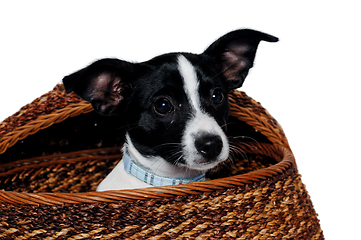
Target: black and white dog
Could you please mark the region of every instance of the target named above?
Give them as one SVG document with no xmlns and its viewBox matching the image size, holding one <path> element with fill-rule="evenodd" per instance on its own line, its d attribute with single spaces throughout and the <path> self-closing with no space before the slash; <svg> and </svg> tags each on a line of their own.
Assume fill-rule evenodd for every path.
<svg viewBox="0 0 361 240">
<path fill-rule="evenodd" d="M 229 155 L 229 144 L 225 134 L 227 118 L 229 114 L 228 91 L 241 87 L 253 63 L 258 45 L 261 40 L 272 42 L 279 41 L 276 37 L 261 32 L 246 29 L 231 32 L 221 37 L 207 48 L 202 54 L 182 53 L 170 53 L 158 56 L 148 61 L 140 63 L 132 63 L 116 59 L 102 59 L 64 78 L 63 82 L 67 92 L 73 91 L 84 99 L 90 102 L 98 113 L 105 115 L 122 115 L 127 121 L 123 159 L 101 183 L 98 187 L 98 191 L 172 185 L 204 180 L 205 172 L 227 159 Z"/>
</svg>

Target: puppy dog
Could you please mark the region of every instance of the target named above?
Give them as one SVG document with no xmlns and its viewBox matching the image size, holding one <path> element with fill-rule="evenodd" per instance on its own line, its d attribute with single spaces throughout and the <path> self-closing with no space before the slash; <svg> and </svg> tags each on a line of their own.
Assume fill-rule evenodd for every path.
<svg viewBox="0 0 361 240">
<path fill-rule="evenodd" d="M 202 54 L 182 53 L 170 53 L 158 56 L 148 61 L 140 63 L 132 63 L 117 59 L 102 59 L 64 78 L 63 83 L 68 93 L 72 91 L 91 103 L 96 111 L 103 115 L 121 115 L 127 121 L 125 140 L 123 151 L 123 159 L 101 183 L 98 187 L 97 191 L 140 188 L 152 186 L 160 186 L 180 184 L 204 180 L 205 172 L 226 160 L 229 155 L 229 144 L 225 133 L 227 120 L 230 110 L 227 95 L 229 91 L 241 87 L 253 63 L 258 45 L 261 40 L 271 42 L 279 41 L 276 37 L 260 32 L 248 29 L 244 29 L 231 32 L 223 36 L 210 45 Z"/>
</svg>

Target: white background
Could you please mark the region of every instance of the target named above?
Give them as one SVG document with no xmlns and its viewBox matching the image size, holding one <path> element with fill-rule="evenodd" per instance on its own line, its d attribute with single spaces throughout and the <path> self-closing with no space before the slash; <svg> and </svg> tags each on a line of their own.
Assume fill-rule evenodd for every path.
<svg viewBox="0 0 361 240">
<path fill-rule="evenodd" d="M 22 106 L 50 90 L 66 75 L 83 67 L 97 59 L 105 57 L 116 57 L 131 61 L 145 61 L 159 54 L 172 51 L 187 51 L 200 53 L 213 41 L 229 31 L 239 28 L 252 28 L 280 37 L 279 43 L 261 43 L 256 58 L 255 66 L 246 80 L 242 90 L 261 103 L 283 126 L 297 161 L 299 169 L 320 219 L 326 239 L 360 239 L 360 182 L 359 171 L 361 158 L 359 148 L 360 140 L 360 57 L 361 51 L 360 22 L 360 4 L 356 1 L 291 1 L 220 1 L 174 1 L 100 1 L 34 1 L 1 1 L 0 6 L 0 120 L 14 113 Z"/>
</svg>

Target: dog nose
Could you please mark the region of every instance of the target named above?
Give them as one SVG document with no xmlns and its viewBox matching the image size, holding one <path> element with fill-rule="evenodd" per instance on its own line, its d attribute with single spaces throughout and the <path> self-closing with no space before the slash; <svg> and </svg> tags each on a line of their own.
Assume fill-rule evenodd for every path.
<svg viewBox="0 0 361 240">
<path fill-rule="evenodd" d="M 202 136 L 198 137 L 195 141 L 195 146 L 198 152 L 208 161 L 214 161 L 222 151 L 223 145 L 221 137 L 217 135 L 205 135 L 207 136 Z"/>
</svg>

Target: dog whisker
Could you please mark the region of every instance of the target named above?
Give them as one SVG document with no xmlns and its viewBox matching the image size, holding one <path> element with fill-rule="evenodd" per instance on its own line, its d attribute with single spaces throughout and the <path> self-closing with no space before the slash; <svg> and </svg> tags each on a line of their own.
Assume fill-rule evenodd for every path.
<svg viewBox="0 0 361 240">
<path fill-rule="evenodd" d="M 132 130 L 139 128 L 140 127 L 136 124 L 131 124 L 127 126 L 127 130 L 129 131 Z"/>
<path fill-rule="evenodd" d="M 237 140 L 241 138 L 242 139 L 247 139 L 251 140 L 257 144 L 257 146 L 261 147 L 261 145 L 256 139 L 251 137 L 245 136 L 241 135 L 243 136 L 236 136 L 228 137 L 229 139 L 233 139 Z M 237 141 L 238 143 L 246 145 L 244 141 Z M 250 147 L 250 145 L 247 145 L 248 146 Z"/>
<path fill-rule="evenodd" d="M 160 144 L 156 146 L 152 147 L 155 149 L 164 147 L 175 146 L 179 146 L 182 144 L 178 143 L 164 143 Z"/>
<path fill-rule="evenodd" d="M 247 154 L 240 148 L 238 146 L 234 145 L 231 142 L 230 144 L 230 157 L 232 160 L 232 162 L 235 158 L 236 160 L 236 155 L 239 155 L 244 159 L 248 160 Z"/>
</svg>

